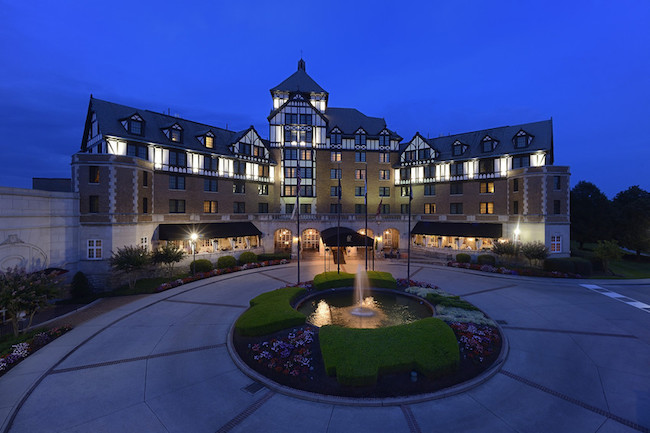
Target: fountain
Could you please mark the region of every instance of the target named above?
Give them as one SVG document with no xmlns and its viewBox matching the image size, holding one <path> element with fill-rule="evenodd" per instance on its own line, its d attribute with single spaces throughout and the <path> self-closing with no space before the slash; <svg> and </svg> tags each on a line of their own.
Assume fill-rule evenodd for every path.
<svg viewBox="0 0 650 433">
<path fill-rule="evenodd" d="M 365 293 L 368 289 L 369 285 L 369 279 L 366 271 L 362 271 L 361 265 L 359 265 L 355 276 L 354 297 L 358 305 L 350 310 L 350 314 L 361 317 L 372 317 L 377 313 L 372 307 L 372 302 L 365 302 Z"/>
</svg>

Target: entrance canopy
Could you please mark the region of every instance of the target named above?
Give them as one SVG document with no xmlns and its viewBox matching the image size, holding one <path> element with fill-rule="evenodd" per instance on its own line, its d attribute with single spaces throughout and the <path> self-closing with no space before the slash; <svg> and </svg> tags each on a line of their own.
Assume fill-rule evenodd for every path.
<svg viewBox="0 0 650 433">
<path fill-rule="evenodd" d="M 330 247 L 334 247 L 339 246 L 343 247 L 354 246 L 358 247 L 359 246 L 363 247 L 365 244 L 369 247 L 373 247 L 373 238 L 359 234 L 359 233 L 349 228 L 345 227 L 340 227 L 340 236 L 337 243 L 337 227 L 334 227 L 323 230 L 321 236 L 323 243 Z"/>
<path fill-rule="evenodd" d="M 482 223 L 469 223 L 447 222 L 434 222 L 420 221 L 415 226 L 410 234 L 436 235 L 441 236 L 469 237 L 490 238 L 500 238 L 502 235 L 502 224 Z"/>
<path fill-rule="evenodd" d="M 246 221 L 242 222 L 204 223 L 198 224 L 159 224 L 159 240 L 176 240 L 189 239 L 192 233 L 197 233 L 199 237 L 204 239 L 225 238 L 251 236 L 260 236 L 262 233 L 253 223 Z"/>
</svg>

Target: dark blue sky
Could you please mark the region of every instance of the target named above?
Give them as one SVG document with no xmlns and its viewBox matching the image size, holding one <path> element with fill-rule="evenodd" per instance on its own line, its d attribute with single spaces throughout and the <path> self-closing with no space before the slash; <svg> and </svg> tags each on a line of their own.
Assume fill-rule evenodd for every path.
<svg viewBox="0 0 650 433">
<path fill-rule="evenodd" d="M 146 109 L 171 112 L 184 118 L 238 130 L 253 124 L 264 137 L 268 137 L 267 116 L 271 107 L 269 89 L 294 72 L 302 51 L 310 75 L 330 93 L 330 106 L 356 108 L 368 115 L 386 118 L 388 126 L 409 140 L 417 130 L 428 137 L 554 118 L 555 165 L 570 165 L 573 185 L 582 179 L 593 182 L 610 197 L 633 184 L 650 191 L 650 2 L 637 0 L 606 1 L 486 2 L 393 2 L 365 1 L 292 2 L 122 1 L 0 1 L 0 144 L 2 152 L 0 186 L 31 187 L 31 177 L 69 177 L 70 156 L 79 149 L 90 94 L 102 99 Z"/>
</svg>

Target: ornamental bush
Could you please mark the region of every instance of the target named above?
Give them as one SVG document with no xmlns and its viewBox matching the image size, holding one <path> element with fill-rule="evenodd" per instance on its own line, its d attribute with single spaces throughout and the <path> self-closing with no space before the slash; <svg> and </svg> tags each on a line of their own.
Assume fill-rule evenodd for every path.
<svg viewBox="0 0 650 433">
<path fill-rule="evenodd" d="M 209 260 L 205 259 L 199 259 L 189 264 L 189 269 L 190 273 L 196 272 L 197 273 L 208 272 L 212 270 L 213 269 L 213 265 L 212 264 Z"/>
<path fill-rule="evenodd" d="M 494 256 L 487 254 L 482 254 L 477 257 L 477 261 L 479 265 L 488 265 L 495 266 L 496 262 L 496 260 Z"/>
<path fill-rule="evenodd" d="M 305 293 L 306 289 L 298 287 L 287 287 L 264 293 L 252 299 L 250 302 L 251 307 L 240 316 L 235 325 L 235 329 L 243 336 L 256 336 L 270 334 L 286 328 L 303 325 L 307 316 L 297 311 L 291 306 L 291 302 L 301 295 Z"/>
<path fill-rule="evenodd" d="M 522 245 L 521 248 L 522 254 L 529 260 L 529 264 L 533 265 L 532 264 L 533 260 L 537 260 L 542 261 L 547 258 L 549 252 L 547 247 L 540 241 L 535 242 L 529 242 Z"/>
<path fill-rule="evenodd" d="M 258 258 L 256 254 L 252 252 L 248 251 L 242 253 L 239 257 L 239 263 L 242 264 L 254 263 L 258 261 Z"/>
<path fill-rule="evenodd" d="M 237 264 L 237 260 L 232 256 L 221 256 L 223 257 L 219 257 L 216 263 L 216 267 L 219 269 L 223 269 L 235 267 Z"/>
<path fill-rule="evenodd" d="M 456 261 L 460 263 L 470 263 L 471 259 L 471 256 L 468 254 L 464 253 L 460 253 L 456 255 Z"/>
<path fill-rule="evenodd" d="M 83 272 L 79 271 L 73 276 L 71 284 L 71 294 L 73 298 L 82 298 L 92 295 L 92 289 L 90 288 L 90 284 L 87 278 Z"/>
<path fill-rule="evenodd" d="M 350 287 L 354 286 L 355 278 L 355 274 L 347 273 L 343 272 L 339 273 L 333 271 L 319 274 L 314 277 L 313 286 L 315 290 L 322 290 L 341 287 Z M 397 282 L 390 273 L 377 271 L 368 271 L 369 287 L 395 289 L 397 286 Z"/>
</svg>

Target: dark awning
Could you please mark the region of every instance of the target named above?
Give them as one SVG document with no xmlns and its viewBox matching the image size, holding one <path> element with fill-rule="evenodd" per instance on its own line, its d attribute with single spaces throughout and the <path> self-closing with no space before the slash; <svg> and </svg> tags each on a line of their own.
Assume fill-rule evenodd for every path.
<svg viewBox="0 0 650 433">
<path fill-rule="evenodd" d="M 337 243 L 337 235 L 338 227 L 332 227 L 322 231 L 321 236 L 323 243 L 330 247 L 334 247 L 339 246 L 343 247 L 354 246 L 364 246 L 373 247 L 373 238 L 361 234 L 349 228 L 345 227 L 340 227 L 340 236 Z"/>
<path fill-rule="evenodd" d="M 258 236 L 263 233 L 251 222 L 246 221 L 244 222 L 203 223 L 199 224 L 159 224 L 159 240 L 179 240 L 188 239 L 192 233 L 197 233 L 201 239 L 207 239 L 252 236 Z"/>
<path fill-rule="evenodd" d="M 415 226 L 410 234 L 419 234 L 445 236 L 469 237 L 500 238 L 502 235 L 502 224 L 482 223 L 469 223 L 447 222 L 432 222 L 420 221 Z"/>
</svg>

